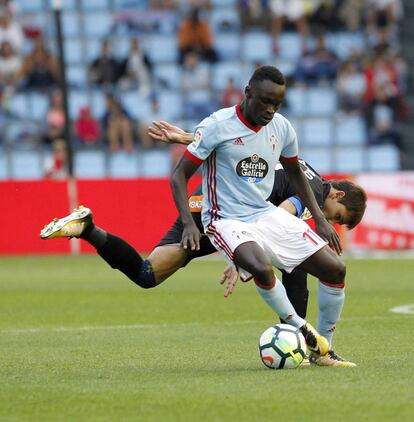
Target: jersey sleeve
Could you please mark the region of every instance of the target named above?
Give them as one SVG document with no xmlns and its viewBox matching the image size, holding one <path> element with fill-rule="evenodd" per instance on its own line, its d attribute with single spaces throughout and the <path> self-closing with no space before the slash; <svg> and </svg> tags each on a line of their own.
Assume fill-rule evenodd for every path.
<svg viewBox="0 0 414 422">
<path fill-rule="evenodd" d="M 216 147 L 219 142 L 217 123 L 215 119 L 210 116 L 202 121 L 199 125 L 195 130 L 194 134 L 193 141 L 187 148 L 185 155 L 188 158 L 198 164 L 200 164 L 208 158 L 208 157 Z"/>
<path fill-rule="evenodd" d="M 284 137 L 285 141 L 284 146 L 281 152 L 280 161 L 297 161 L 298 157 L 298 145 L 297 136 L 295 131 L 290 122 L 286 118 L 285 123 L 286 123 L 285 130 L 285 135 Z"/>
</svg>

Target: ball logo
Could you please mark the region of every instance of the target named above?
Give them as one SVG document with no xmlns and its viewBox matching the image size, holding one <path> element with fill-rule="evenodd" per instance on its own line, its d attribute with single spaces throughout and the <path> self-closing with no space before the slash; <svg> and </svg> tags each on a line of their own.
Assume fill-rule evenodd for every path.
<svg viewBox="0 0 414 422">
<path fill-rule="evenodd" d="M 249 183 L 258 183 L 262 181 L 266 176 L 269 168 L 268 163 L 257 154 L 253 154 L 251 157 L 244 158 L 237 164 L 236 168 L 236 172 L 241 178 Z"/>
</svg>

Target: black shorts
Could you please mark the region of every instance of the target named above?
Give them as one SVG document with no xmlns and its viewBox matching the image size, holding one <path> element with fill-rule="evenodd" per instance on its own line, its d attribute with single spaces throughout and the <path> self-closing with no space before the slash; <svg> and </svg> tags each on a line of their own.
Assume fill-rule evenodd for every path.
<svg viewBox="0 0 414 422">
<path fill-rule="evenodd" d="M 201 221 L 201 213 L 192 213 L 193 218 L 202 235 L 200 239 L 200 250 L 188 250 L 188 255 L 183 266 L 185 266 L 193 259 L 208 255 L 209 255 L 218 251 L 215 248 L 211 243 L 207 235 L 203 234 L 204 230 Z M 182 237 L 183 229 L 183 225 L 179 217 L 170 229 L 157 245 L 158 246 L 162 246 L 174 244 L 180 244 Z"/>
</svg>

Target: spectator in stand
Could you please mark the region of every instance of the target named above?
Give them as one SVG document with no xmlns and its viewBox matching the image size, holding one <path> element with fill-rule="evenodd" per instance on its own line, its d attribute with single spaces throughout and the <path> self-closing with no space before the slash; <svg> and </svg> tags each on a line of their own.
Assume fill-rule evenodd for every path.
<svg viewBox="0 0 414 422">
<path fill-rule="evenodd" d="M 271 14 L 269 10 L 269 0 L 238 0 L 238 10 L 240 19 L 241 27 L 242 32 L 248 31 L 251 27 L 257 27 L 262 29 L 266 31 L 270 31 L 271 25 Z"/>
<path fill-rule="evenodd" d="M 89 107 L 85 106 L 80 109 L 78 117 L 75 122 L 75 133 L 77 138 L 82 145 L 92 146 L 96 145 L 99 140 L 100 134 L 100 128 L 99 123 L 92 115 Z"/>
<path fill-rule="evenodd" d="M 132 38 L 130 46 L 130 51 L 128 56 L 121 65 L 122 69 L 121 71 L 122 75 L 122 85 L 129 87 L 132 85 L 137 85 L 144 96 L 149 93 L 151 86 L 151 81 L 152 63 L 148 57 L 141 48 L 138 38 Z"/>
<path fill-rule="evenodd" d="M 89 70 L 89 77 L 91 82 L 99 86 L 107 87 L 111 87 L 118 82 L 119 77 L 120 78 L 122 69 L 121 66 L 115 58 L 111 56 L 110 51 L 110 45 L 108 40 L 103 40 L 101 43 L 101 50 L 100 54 L 91 64 Z"/>
<path fill-rule="evenodd" d="M 272 21 L 272 26 L 273 48 L 275 54 L 278 54 L 279 50 L 279 37 L 285 23 L 287 21 L 295 25 L 302 39 L 302 47 L 303 51 L 307 51 L 307 41 L 309 33 L 309 29 L 302 0 L 270 0 L 270 8 L 273 16 Z"/>
<path fill-rule="evenodd" d="M 180 55 L 179 59 L 182 64 L 187 53 L 197 53 L 202 59 L 212 63 L 217 62 L 217 54 L 213 47 L 213 40 L 210 27 L 207 21 L 200 19 L 200 8 L 194 7 L 187 18 L 182 23 L 178 32 L 178 36 Z"/>
<path fill-rule="evenodd" d="M 324 35 L 320 34 L 316 40 L 316 45 L 314 49 L 303 55 L 303 56 L 299 61 L 294 75 L 296 82 L 307 84 L 307 85 L 332 83 L 335 79 L 338 64 L 338 60 L 335 53 L 327 48 Z"/>
<path fill-rule="evenodd" d="M 363 98 L 366 88 L 366 81 L 364 75 L 357 67 L 353 61 L 349 61 L 344 63 L 343 63 L 338 72 L 337 77 L 338 106 L 340 112 L 351 113 L 358 113 L 362 111 Z"/>
<path fill-rule="evenodd" d="M 60 180 L 68 178 L 68 162 L 67 145 L 65 139 L 59 138 L 54 140 L 52 144 L 52 156 L 47 159 L 45 163 L 45 177 L 49 179 Z"/>
<path fill-rule="evenodd" d="M 388 96 L 385 86 L 379 85 L 375 91 L 375 96 L 368 108 L 367 119 L 368 135 L 368 140 L 369 144 L 394 143 L 401 151 L 402 147 L 402 141 L 401 130 L 398 121 L 394 105 Z"/>
<path fill-rule="evenodd" d="M 44 43 L 42 36 L 40 36 L 35 39 L 35 43 L 33 51 L 27 56 L 24 59 L 22 71 L 22 75 L 25 80 L 25 86 L 29 89 L 49 89 L 57 84 L 59 77 L 59 73 L 57 61 L 47 49 Z"/>
<path fill-rule="evenodd" d="M 111 94 L 107 94 L 106 99 L 106 103 L 107 109 L 103 118 L 103 127 L 105 136 L 109 143 L 109 147 L 111 152 L 119 151 L 121 148 L 128 152 L 133 152 L 133 135 L 132 122 L 126 110 L 122 106 L 120 102 Z"/>
<path fill-rule="evenodd" d="M 181 87 L 183 95 L 183 104 L 185 117 L 191 119 L 200 119 L 210 114 L 211 110 L 210 81 L 210 75 L 208 66 L 204 63 L 200 63 L 198 54 L 190 52 L 186 54 L 183 65 L 181 75 Z"/>
<path fill-rule="evenodd" d="M 7 7 L 0 8 L 0 44 L 6 41 L 10 43 L 15 51 L 20 52 L 22 48 L 24 40 L 24 35 L 21 26 L 13 19 L 13 15 L 11 9 Z"/>
<path fill-rule="evenodd" d="M 5 40 L 0 47 L 0 88 L 6 89 L 12 92 L 14 92 L 17 83 L 19 79 L 22 65 L 22 61 L 21 57 L 16 54 L 11 43 Z"/>
<path fill-rule="evenodd" d="M 368 32 L 372 39 L 374 45 L 389 45 L 393 43 L 393 39 L 398 21 L 402 18 L 403 14 L 402 4 L 400 0 L 367 0 L 366 3 L 367 13 L 366 13 Z"/>
<path fill-rule="evenodd" d="M 46 126 L 47 124 L 46 132 L 44 137 L 45 143 L 50 145 L 56 140 L 62 138 L 64 134 L 65 118 L 63 103 L 63 97 L 61 91 L 57 90 L 51 93 L 50 100 L 50 104 L 49 109 L 46 116 Z"/>
<path fill-rule="evenodd" d="M 164 119 L 160 112 L 160 106 L 158 96 L 153 92 L 150 97 L 151 105 L 151 111 L 150 116 L 151 120 L 144 119 L 139 121 L 138 126 L 138 131 L 139 139 L 141 144 L 144 149 L 149 149 L 155 147 L 153 146 L 160 147 L 164 147 L 168 144 L 160 143 L 155 141 L 149 136 L 148 132 L 148 128 L 152 123 L 154 121 L 158 121 Z"/>
<path fill-rule="evenodd" d="M 177 3 L 176 0 L 150 0 L 149 5 L 149 9 L 152 10 L 173 10 L 177 7 Z"/>
<path fill-rule="evenodd" d="M 358 0 L 343 0 L 339 2 L 339 7 L 338 14 L 339 18 L 344 24 L 347 31 L 351 32 L 355 32 L 360 29 L 364 8 L 364 1 Z"/>
<path fill-rule="evenodd" d="M 374 59 L 368 59 L 364 72 L 366 81 L 366 90 L 364 95 L 365 103 L 369 106 L 375 99 L 378 88 L 381 87 L 381 91 L 384 92 L 387 97 L 387 103 L 394 104 L 393 108 L 396 109 L 400 92 L 399 74 L 397 68 L 394 63 L 389 60 L 388 61 L 385 53 L 375 54 Z"/>
<path fill-rule="evenodd" d="M 221 100 L 221 104 L 223 108 L 230 107 L 236 104 L 238 104 L 243 100 L 244 96 L 243 91 L 239 88 L 235 86 L 234 80 L 233 78 L 229 78 L 225 87 L 222 93 Z"/>
</svg>

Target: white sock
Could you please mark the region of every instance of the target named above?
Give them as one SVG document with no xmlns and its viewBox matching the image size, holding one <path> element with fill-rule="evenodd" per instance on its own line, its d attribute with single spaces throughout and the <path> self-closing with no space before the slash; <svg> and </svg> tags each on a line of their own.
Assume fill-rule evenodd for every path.
<svg viewBox="0 0 414 422">
<path fill-rule="evenodd" d="M 319 309 L 318 322 L 318 330 L 320 334 L 327 338 L 327 339 L 332 347 L 332 340 L 337 321 L 339 320 L 345 299 L 345 293 L 343 285 L 337 287 L 329 286 L 319 281 L 318 294 L 318 305 Z"/>
<path fill-rule="evenodd" d="M 278 316 L 289 324 L 299 328 L 305 324 L 307 324 L 305 320 L 298 316 L 287 296 L 285 288 L 275 275 L 275 286 L 270 289 L 265 289 L 261 287 L 256 284 L 257 289 L 259 293 L 263 299 L 278 315 Z"/>
</svg>

